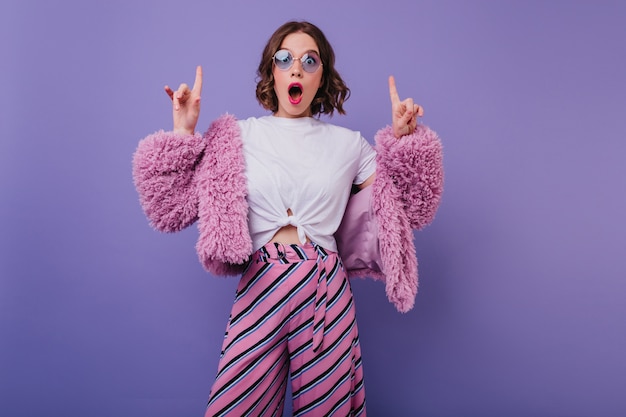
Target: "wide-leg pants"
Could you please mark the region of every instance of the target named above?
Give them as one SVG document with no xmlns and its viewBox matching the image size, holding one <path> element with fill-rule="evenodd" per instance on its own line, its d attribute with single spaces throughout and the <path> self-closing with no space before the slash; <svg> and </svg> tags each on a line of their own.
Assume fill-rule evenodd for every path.
<svg viewBox="0 0 626 417">
<path fill-rule="evenodd" d="M 226 331 L 216 379 L 212 388 L 205 416 L 282 416 L 288 372 L 291 376 L 293 416 L 365 416 L 365 396 L 359 339 L 351 287 L 338 255 L 310 242 L 305 245 L 286 245 L 270 243 L 258 250 L 253 256 L 240 281 Z"/>
</svg>

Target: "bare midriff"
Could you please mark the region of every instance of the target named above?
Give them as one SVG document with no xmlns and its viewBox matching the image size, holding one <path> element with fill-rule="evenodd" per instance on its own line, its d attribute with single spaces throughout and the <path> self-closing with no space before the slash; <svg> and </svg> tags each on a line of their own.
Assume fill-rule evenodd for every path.
<svg viewBox="0 0 626 417">
<path fill-rule="evenodd" d="M 299 240 L 297 229 L 294 225 L 286 225 L 278 230 L 269 243 L 277 242 L 275 243 L 290 244 L 302 244 Z M 307 237 L 307 243 L 309 240 Z"/>
</svg>

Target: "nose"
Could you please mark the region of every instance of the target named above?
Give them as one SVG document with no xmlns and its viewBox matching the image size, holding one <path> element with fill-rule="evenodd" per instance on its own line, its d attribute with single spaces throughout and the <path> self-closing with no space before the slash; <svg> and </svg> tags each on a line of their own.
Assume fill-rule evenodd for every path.
<svg viewBox="0 0 626 417">
<path fill-rule="evenodd" d="M 292 65 L 291 70 L 291 75 L 294 76 L 301 78 L 303 75 L 303 71 L 302 64 L 301 60 L 297 59 L 295 59 Z"/>
</svg>

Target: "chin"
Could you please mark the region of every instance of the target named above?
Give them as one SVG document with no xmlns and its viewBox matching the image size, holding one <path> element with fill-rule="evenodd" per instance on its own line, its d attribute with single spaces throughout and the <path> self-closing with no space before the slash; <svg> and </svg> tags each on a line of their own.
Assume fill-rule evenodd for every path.
<svg viewBox="0 0 626 417">
<path fill-rule="evenodd" d="M 273 114 L 277 116 L 282 117 L 298 118 L 301 117 L 310 117 L 312 116 L 310 107 L 310 103 L 306 108 L 302 106 L 302 102 L 300 105 L 296 105 L 289 103 L 288 106 L 283 107 L 279 107 L 278 111 Z M 299 109 L 300 106 L 303 110 Z"/>
</svg>

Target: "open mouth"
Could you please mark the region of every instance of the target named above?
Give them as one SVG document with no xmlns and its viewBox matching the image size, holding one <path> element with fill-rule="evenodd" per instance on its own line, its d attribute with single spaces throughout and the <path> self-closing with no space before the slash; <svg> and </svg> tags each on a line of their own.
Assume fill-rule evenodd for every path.
<svg viewBox="0 0 626 417">
<path fill-rule="evenodd" d="M 289 100 L 291 104 L 298 104 L 301 102 L 302 98 L 303 88 L 302 90 L 302 85 L 298 83 L 294 83 L 289 85 L 288 93 L 289 95 Z"/>
</svg>

